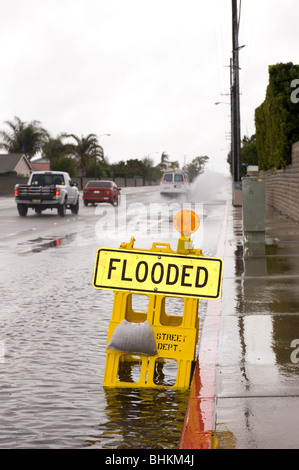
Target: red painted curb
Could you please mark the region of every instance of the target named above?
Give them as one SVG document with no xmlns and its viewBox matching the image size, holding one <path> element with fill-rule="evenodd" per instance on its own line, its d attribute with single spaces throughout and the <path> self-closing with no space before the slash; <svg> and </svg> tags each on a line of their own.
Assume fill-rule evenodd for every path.
<svg viewBox="0 0 299 470">
<path fill-rule="evenodd" d="M 216 301 L 209 300 L 207 310 L 204 320 L 199 347 L 199 351 L 195 369 L 191 385 L 190 395 L 183 430 L 179 447 L 181 449 L 211 449 L 216 447 L 216 439 L 214 435 L 215 421 L 216 373 L 219 333 L 222 304 L 221 298 Z M 217 258 L 223 258 L 228 220 L 229 208 L 229 202 L 227 202 L 221 228 L 217 249 Z"/>
</svg>

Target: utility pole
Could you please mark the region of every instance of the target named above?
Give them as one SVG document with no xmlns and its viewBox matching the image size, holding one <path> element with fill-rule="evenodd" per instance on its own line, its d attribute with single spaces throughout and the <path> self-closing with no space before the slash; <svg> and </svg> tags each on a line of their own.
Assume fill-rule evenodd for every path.
<svg viewBox="0 0 299 470">
<path fill-rule="evenodd" d="M 237 0 L 232 0 L 232 38 L 233 50 L 231 77 L 232 84 L 231 87 L 232 111 L 232 148 L 233 152 L 232 157 L 233 183 L 233 205 L 242 205 L 241 198 L 242 183 L 241 182 L 241 160 L 240 156 L 241 152 L 240 129 L 240 96 L 239 73 L 239 43 L 238 39 L 239 27 Z"/>
<path fill-rule="evenodd" d="M 233 192 L 234 190 L 234 175 L 235 161 L 234 140 L 234 106 L 233 85 L 233 61 L 231 57 L 230 59 L 230 94 L 231 114 L 231 173 L 233 177 Z"/>
</svg>

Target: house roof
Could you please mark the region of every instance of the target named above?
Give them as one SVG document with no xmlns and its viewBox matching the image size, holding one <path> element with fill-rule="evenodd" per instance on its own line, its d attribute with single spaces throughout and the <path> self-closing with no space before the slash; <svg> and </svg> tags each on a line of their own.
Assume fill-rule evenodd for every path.
<svg viewBox="0 0 299 470">
<path fill-rule="evenodd" d="M 30 163 L 43 163 L 47 162 L 47 163 L 51 161 L 45 158 L 38 158 L 30 161 L 32 162 Z"/>
<path fill-rule="evenodd" d="M 30 170 L 32 169 L 32 168 L 27 158 L 22 154 L 0 154 L 0 173 L 5 173 L 10 171 L 14 171 L 17 165 L 20 161 L 20 160 L 25 159 L 26 163 L 27 163 Z"/>
<path fill-rule="evenodd" d="M 50 169 L 50 162 L 31 162 L 31 165 L 33 170 L 44 171 L 49 171 Z"/>
<path fill-rule="evenodd" d="M 41 158 L 30 161 L 30 164 L 33 170 L 45 171 L 49 171 L 50 169 L 50 160 Z"/>
</svg>

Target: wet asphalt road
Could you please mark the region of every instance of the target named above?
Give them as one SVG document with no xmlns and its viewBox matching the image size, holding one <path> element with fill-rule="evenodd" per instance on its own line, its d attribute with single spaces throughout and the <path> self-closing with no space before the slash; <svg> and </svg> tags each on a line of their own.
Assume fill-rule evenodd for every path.
<svg viewBox="0 0 299 470">
<path fill-rule="evenodd" d="M 94 290 L 92 280 L 96 251 L 101 246 L 119 247 L 120 243 L 135 235 L 135 247 L 148 248 L 154 241 L 167 242 L 175 249 L 178 236 L 172 227 L 172 213 L 181 208 L 184 201 L 161 199 L 157 186 L 133 189 L 125 188 L 122 193 L 122 204 L 117 208 L 107 205 L 83 207 L 82 200 L 78 216 L 68 212 L 63 219 L 55 212 L 45 211 L 40 217 L 30 210 L 25 218 L 19 217 L 13 198 L 0 198 L 0 302 L 0 448 L 79 448 L 86 447 L 111 449 L 118 448 L 178 448 L 189 394 L 169 390 L 157 391 L 125 390 L 105 391 L 102 386 L 105 363 L 105 349 L 108 325 L 111 316 L 113 292 Z M 214 187 L 207 176 L 199 187 L 194 188 L 191 198 L 201 214 L 201 228 L 193 237 L 195 248 L 202 248 L 205 256 L 214 256 L 226 200 L 229 196 L 230 178 L 221 177 Z M 154 214 L 163 202 L 163 215 L 157 219 Z M 203 316 L 205 305 L 203 301 L 199 314 Z"/>
</svg>

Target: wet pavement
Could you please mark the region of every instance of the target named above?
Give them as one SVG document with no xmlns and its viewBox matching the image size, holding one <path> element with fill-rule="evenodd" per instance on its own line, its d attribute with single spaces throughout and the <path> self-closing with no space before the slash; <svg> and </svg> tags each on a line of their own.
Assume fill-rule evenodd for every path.
<svg viewBox="0 0 299 470">
<path fill-rule="evenodd" d="M 0 199 L 1 221 L 0 246 L 1 271 L 0 278 L 1 307 L 0 314 L 0 448 L 75 448 L 128 449 L 178 449 L 188 402 L 189 394 L 173 390 L 104 390 L 102 386 L 106 355 L 105 350 L 108 326 L 112 313 L 113 292 L 97 292 L 91 285 L 96 250 L 101 246 L 118 246 L 132 234 L 132 213 L 125 216 L 126 227 L 113 238 L 99 230 L 117 212 L 111 207 L 107 220 L 99 208 L 81 207 L 78 216 L 68 215 L 64 220 L 50 213 L 38 217 L 34 214 L 22 219 L 16 215 L 14 202 Z M 215 426 L 219 449 L 299 448 L 298 410 L 299 404 L 299 224 L 267 207 L 266 243 L 258 246 L 244 246 L 242 225 L 242 208 L 233 208 L 229 202 L 228 221 L 225 246 L 222 306 L 216 376 Z M 225 179 L 214 184 L 209 198 L 207 192 L 212 183 L 209 177 L 206 186 L 202 183 L 194 197 L 203 204 L 202 223 L 203 231 L 193 237 L 195 247 L 201 247 L 205 256 L 215 256 L 226 202 L 230 197 L 230 179 Z M 129 190 L 125 190 L 133 214 L 138 207 L 133 205 L 141 199 L 145 205 L 159 201 L 159 195 L 155 188 L 140 188 L 130 200 Z M 165 238 L 154 234 L 137 237 L 136 246 L 146 248 L 154 241 L 170 241 L 174 249 L 177 241 L 169 239 L 171 220 L 166 221 Z M 206 310 L 206 302 L 200 302 L 200 329 Z"/>
<path fill-rule="evenodd" d="M 299 224 L 269 207 L 266 210 L 266 233 L 265 244 L 251 245 L 244 245 L 242 222 L 242 208 L 230 208 L 225 248 L 222 307 L 219 334 L 219 343 L 216 372 L 215 430 L 218 441 L 218 448 L 251 449 L 299 449 L 299 426 L 298 421 L 299 399 L 299 231 Z"/>
<path fill-rule="evenodd" d="M 124 389 L 106 390 L 102 387 L 106 357 L 105 351 L 108 327 L 112 312 L 113 292 L 96 290 L 91 286 L 96 252 L 100 246 L 118 247 L 122 241 L 129 241 L 131 234 L 136 235 L 136 247 L 147 248 L 155 241 L 168 241 L 175 250 L 179 234 L 173 228 L 172 217 L 162 215 L 158 225 L 150 210 L 150 203 L 164 202 L 171 208 L 171 199 L 160 201 L 159 188 L 144 188 L 124 189 L 123 194 L 127 196 L 127 203 L 116 209 L 109 205 L 81 207 L 78 216 L 68 213 L 63 219 L 50 211 L 38 216 L 31 210 L 24 219 L 18 216 L 13 198 L 0 198 L 0 296 L 1 300 L 0 317 L 0 449 L 39 448 L 148 449 L 178 449 L 190 391 Z M 228 177 L 217 192 L 213 190 L 212 197 L 204 203 L 201 229 L 194 238 L 195 247 L 202 247 L 206 256 L 214 256 L 225 205 L 223 198 L 227 196 Z M 139 217 L 137 211 L 142 208 L 148 211 L 149 227 L 148 234 L 138 230 Z M 200 302 L 199 317 L 204 315 L 206 302 Z M 135 297 L 134 310 L 144 311 Z M 178 308 L 170 303 L 168 313 Z M 118 230 L 108 232 L 114 223 Z M 202 200 L 200 192 L 196 200 Z M 181 207 L 175 202 L 174 209 Z"/>
</svg>

